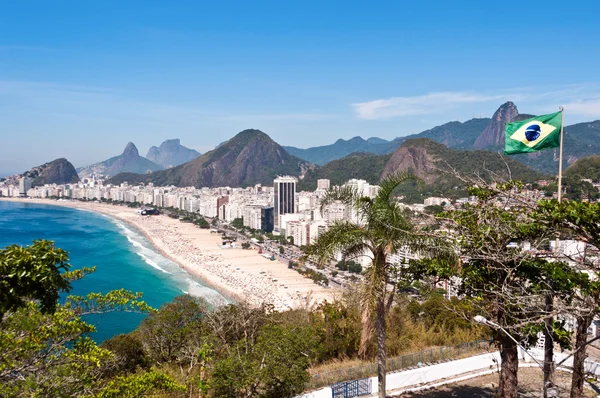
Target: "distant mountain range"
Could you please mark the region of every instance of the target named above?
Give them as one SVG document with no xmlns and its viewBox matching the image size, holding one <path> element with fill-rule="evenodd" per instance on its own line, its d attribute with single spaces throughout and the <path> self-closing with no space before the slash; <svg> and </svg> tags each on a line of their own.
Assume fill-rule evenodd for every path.
<svg viewBox="0 0 600 398">
<path fill-rule="evenodd" d="M 490 122 L 489 118 L 467 120 L 464 124 L 456 120 L 420 133 L 402 137 L 389 141 L 377 137 L 373 137 L 366 140 L 360 137 L 355 137 L 349 140 L 338 139 L 334 144 L 304 149 L 285 146 L 286 150 L 294 155 L 321 166 L 334 160 L 343 158 L 353 153 L 362 152 L 377 154 L 384 154 L 393 153 L 406 140 L 414 138 L 429 138 L 441 143 L 453 149 L 471 149 L 476 139 Z"/>
<path fill-rule="evenodd" d="M 180 139 L 171 139 L 165 141 L 158 147 L 152 146 L 147 153 L 146 158 L 151 161 L 166 168 L 174 167 L 182 164 L 201 156 L 200 152 L 186 147 L 180 144 Z"/>
<path fill-rule="evenodd" d="M 288 175 L 302 176 L 309 170 L 317 166 L 291 155 L 264 133 L 259 130 L 244 130 L 216 148 L 185 164 L 169 169 L 147 174 L 122 173 L 110 179 L 110 183 L 118 184 L 126 181 L 130 183 L 152 183 L 163 186 L 167 185 L 205 187 L 230 186 L 234 187 L 261 184 L 272 185 L 273 179 L 280 175 Z"/>
<path fill-rule="evenodd" d="M 101 174 L 105 176 L 113 176 L 124 172 L 141 173 L 145 173 L 164 169 L 164 167 L 153 162 L 145 158 L 140 156 L 137 147 L 130 141 L 126 146 L 122 154 L 101 162 L 77 169 L 78 172 L 81 178 L 89 177 L 94 174 Z"/>
<path fill-rule="evenodd" d="M 494 152 L 503 151 L 505 123 L 526 119 L 533 116 L 529 114 L 520 114 L 515 104 L 509 101 L 502 105 L 491 118 L 472 119 L 463 123 L 459 122 L 450 122 L 416 134 L 397 138 L 391 141 L 386 141 L 379 138 L 372 138 L 365 140 L 360 137 L 355 137 L 347 141 L 341 139 L 330 145 L 301 149 L 293 147 L 285 147 L 292 154 L 321 166 L 334 160 L 342 158 L 356 152 L 367 152 L 375 154 L 385 154 L 394 152 L 404 141 L 415 138 L 428 138 L 443 144 L 449 148 L 465 150 L 482 149 Z M 600 120 L 596 121 L 576 124 L 564 127 L 564 169 L 582 157 L 600 153 Z M 526 154 L 513 156 L 513 158 L 537 170 L 545 173 L 556 174 L 558 170 L 558 149 Z"/>
</svg>

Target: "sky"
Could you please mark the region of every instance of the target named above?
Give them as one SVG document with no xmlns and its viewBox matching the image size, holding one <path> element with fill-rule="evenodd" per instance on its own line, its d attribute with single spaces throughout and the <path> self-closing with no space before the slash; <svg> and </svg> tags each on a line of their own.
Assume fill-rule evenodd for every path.
<svg viewBox="0 0 600 398">
<path fill-rule="evenodd" d="M 22 0 L 0 2 L 0 175 L 17 173 L 59 157 L 66 157 L 77 167 L 101 161 L 121 153 L 128 141 L 134 142 L 142 155 L 166 139 L 180 138 L 183 145 L 205 152 L 247 128 L 261 129 L 280 144 L 307 148 L 357 136 L 390 139 L 422 131 L 452 120 L 465 121 L 474 117 L 489 117 L 506 100 L 515 102 L 520 112 L 535 114 L 550 113 L 565 105 L 565 125 L 600 119 L 600 2 L 509 1 L 495 2 L 473 1 L 237 1 L 35 1 Z"/>
</svg>

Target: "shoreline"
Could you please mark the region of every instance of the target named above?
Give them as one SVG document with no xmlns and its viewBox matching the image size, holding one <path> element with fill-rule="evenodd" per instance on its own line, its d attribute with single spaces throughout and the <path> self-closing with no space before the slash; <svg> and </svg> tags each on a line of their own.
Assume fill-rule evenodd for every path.
<svg viewBox="0 0 600 398">
<path fill-rule="evenodd" d="M 177 264 L 182 270 L 223 295 L 237 302 L 246 302 L 253 306 L 259 306 L 263 304 L 273 304 L 276 310 L 284 310 L 313 305 L 324 300 L 331 301 L 334 291 L 317 285 L 279 261 L 270 261 L 255 251 L 238 248 L 223 248 L 220 244 L 221 236 L 199 228 L 192 224 L 179 222 L 164 215 L 156 216 L 141 216 L 133 208 L 93 202 L 81 202 L 74 200 L 56 200 L 33 198 L 0 198 L 0 200 L 23 203 L 44 204 L 90 211 L 101 214 L 123 222 L 132 227 L 144 236 L 161 255 Z"/>
</svg>

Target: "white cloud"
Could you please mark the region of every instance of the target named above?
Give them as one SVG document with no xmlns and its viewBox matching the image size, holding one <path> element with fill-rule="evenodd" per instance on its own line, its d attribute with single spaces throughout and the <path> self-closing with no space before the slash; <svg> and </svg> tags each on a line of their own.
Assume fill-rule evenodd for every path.
<svg viewBox="0 0 600 398">
<path fill-rule="evenodd" d="M 582 100 L 578 100 L 568 103 L 564 104 L 565 112 L 574 114 L 579 115 L 593 117 L 600 117 L 600 98 L 594 98 L 596 99 Z"/>
<path fill-rule="evenodd" d="M 478 103 L 492 101 L 498 101 L 507 97 L 504 95 L 489 95 L 465 92 L 437 92 L 419 96 L 405 97 L 394 97 L 358 103 L 352 105 L 356 114 L 359 118 L 368 120 L 387 119 L 397 117 L 438 113 L 442 110 L 445 110 L 461 104 L 470 103 Z"/>
<path fill-rule="evenodd" d="M 595 83 L 542 87 L 525 87 L 502 90 L 495 93 L 453 92 L 436 92 L 418 96 L 395 97 L 379 99 L 352 104 L 356 116 L 361 119 L 372 120 L 392 119 L 398 117 L 420 115 L 445 114 L 466 104 L 475 104 L 493 102 L 500 103 L 509 100 L 515 102 L 524 113 L 542 113 L 549 112 L 548 109 L 556 109 L 559 104 L 564 104 L 566 111 L 571 114 L 586 117 L 600 117 L 600 85 Z"/>
</svg>

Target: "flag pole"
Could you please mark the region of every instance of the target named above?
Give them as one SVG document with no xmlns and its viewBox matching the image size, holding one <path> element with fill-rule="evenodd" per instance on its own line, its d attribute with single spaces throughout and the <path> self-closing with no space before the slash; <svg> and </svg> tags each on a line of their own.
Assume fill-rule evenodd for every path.
<svg viewBox="0 0 600 398">
<path fill-rule="evenodd" d="M 564 111 L 564 107 L 562 106 L 560 107 L 561 115 L 561 128 L 560 135 L 559 158 L 559 165 L 558 182 L 558 186 L 557 199 L 560 204 L 562 197 L 562 178 L 563 156 L 563 139 Z"/>
</svg>

